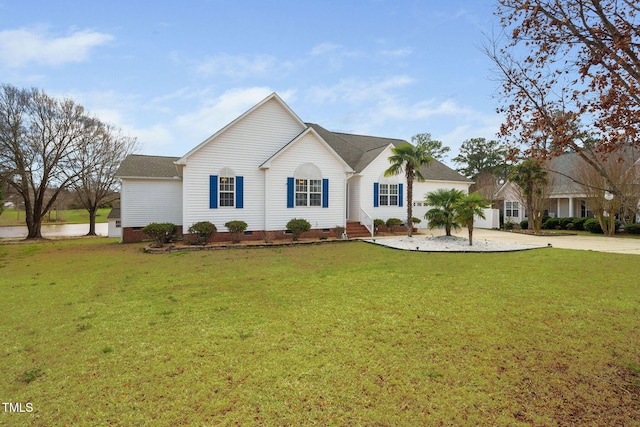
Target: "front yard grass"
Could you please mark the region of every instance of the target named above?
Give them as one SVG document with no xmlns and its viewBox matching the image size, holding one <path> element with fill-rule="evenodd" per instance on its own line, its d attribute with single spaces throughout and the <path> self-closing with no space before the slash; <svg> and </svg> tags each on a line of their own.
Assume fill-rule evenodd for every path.
<svg viewBox="0 0 640 427">
<path fill-rule="evenodd" d="M 0 397 L 3 402 L 32 403 L 33 412 L 0 412 L 1 425 L 394 425 L 489 425 L 493 426 L 624 425 L 640 424 L 640 293 L 638 256 L 555 249 L 493 254 L 473 253 L 463 254 L 402 252 L 360 242 L 260 249 L 246 249 L 152 255 L 142 253 L 140 244 L 123 245 L 105 238 L 0 245 Z"/>
</svg>

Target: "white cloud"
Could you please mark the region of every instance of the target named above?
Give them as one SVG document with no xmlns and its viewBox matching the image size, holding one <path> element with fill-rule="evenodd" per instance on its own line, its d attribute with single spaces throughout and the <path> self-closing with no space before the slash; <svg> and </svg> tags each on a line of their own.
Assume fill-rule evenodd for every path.
<svg viewBox="0 0 640 427">
<path fill-rule="evenodd" d="M 196 68 L 199 73 L 208 76 L 223 75 L 235 79 L 239 79 L 258 76 L 268 74 L 280 66 L 276 58 L 271 55 L 259 55 L 252 57 L 241 55 L 235 55 L 221 54 L 207 59 Z"/>
<path fill-rule="evenodd" d="M 177 156 L 184 153 L 175 153 L 174 147 L 171 146 L 176 142 L 176 137 L 166 125 L 162 124 L 156 124 L 147 128 L 136 128 L 124 127 L 123 131 L 127 134 L 137 138 L 138 146 L 138 152 L 147 154 L 160 155 L 170 155 Z"/>
<path fill-rule="evenodd" d="M 343 50 L 343 46 L 336 44 L 326 42 L 315 46 L 310 50 L 310 55 L 315 56 L 323 55 Z"/>
<path fill-rule="evenodd" d="M 384 56 L 392 57 L 396 58 L 401 57 L 405 57 L 410 55 L 413 53 L 413 49 L 409 47 L 403 47 L 405 48 L 401 48 L 393 50 L 384 50 L 380 52 Z"/>
<path fill-rule="evenodd" d="M 362 104 L 368 104 L 390 98 L 394 91 L 413 83 L 414 79 L 405 75 L 398 75 L 378 80 L 368 81 L 353 79 L 349 79 L 343 80 L 332 86 L 315 86 L 309 89 L 308 94 L 309 101 L 323 103 L 339 103 Z"/>
<path fill-rule="evenodd" d="M 108 43 L 115 38 L 111 35 L 88 30 L 76 31 L 62 37 L 56 37 L 50 34 L 43 28 L 34 28 L 26 29 L 0 31 L 0 62 L 15 68 L 24 67 L 32 63 L 51 65 L 59 65 L 71 62 L 82 62 L 87 60 L 93 48 Z"/>
</svg>

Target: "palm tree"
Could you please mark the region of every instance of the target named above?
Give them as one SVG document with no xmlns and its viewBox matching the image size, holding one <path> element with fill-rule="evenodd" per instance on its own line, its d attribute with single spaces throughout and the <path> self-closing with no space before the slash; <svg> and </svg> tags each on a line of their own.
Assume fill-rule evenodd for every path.
<svg viewBox="0 0 640 427">
<path fill-rule="evenodd" d="M 429 164 L 433 159 L 428 153 L 425 143 L 420 143 L 415 146 L 411 144 L 407 143 L 392 148 L 393 155 L 389 157 L 391 165 L 384 173 L 385 176 L 389 176 L 398 175 L 404 170 L 407 183 L 407 235 L 411 238 L 413 227 L 412 215 L 413 195 L 413 185 L 414 179 L 421 181 L 425 179 L 419 170 L 421 166 Z"/>
<path fill-rule="evenodd" d="M 456 212 L 456 206 L 466 195 L 464 191 L 459 190 L 453 189 L 439 189 L 433 192 L 428 193 L 425 198 L 425 203 L 432 207 L 425 214 L 430 229 L 445 227 L 446 236 L 451 236 L 451 229 L 460 229 Z"/>
<path fill-rule="evenodd" d="M 469 236 L 469 244 L 471 247 L 473 243 L 472 239 L 474 222 L 475 215 L 485 220 L 483 209 L 488 208 L 489 205 L 479 193 L 472 193 L 461 199 L 454 208 L 456 216 L 460 225 L 467 227 Z"/>
<path fill-rule="evenodd" d="M 529 158 L 513 167 L 510 176 L 510 180 L 516 184 L 521 190 L 522 194 L 526 199 L 526 205 L 528 216 L 528 228 L 535 232 L 539 231 L 540 221 L 541 217 L 535 213 L 541 213 L 536 211 L 534 204 L 534 196 L 541 194 L 545 185 L 547 184 L 547 172 L 544 166 L 543 160 L 538 158 Z"/>
</svg>

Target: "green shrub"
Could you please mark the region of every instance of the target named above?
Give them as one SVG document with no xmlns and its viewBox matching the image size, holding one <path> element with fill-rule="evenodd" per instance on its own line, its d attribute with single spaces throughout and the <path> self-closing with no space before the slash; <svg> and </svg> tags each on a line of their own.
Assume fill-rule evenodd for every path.
<svg viewBox="0 0 640 427">
<path fill-rule="evenodd" d="M 234 220 L 226 223 L 225 222 L 225 226 L 231 234 L 233 243 L 238 243 L 240 240 L 240 234 L 246 230 L 248 226 L 246 222 L 238 220 Z"/>
<path fill-rule="evenodd" d="M 542 229 L 552 230 L 559 229 L 560 227 L 560 222 L 558 218 L 552 218 L 550 217 L 545 220 L 542 225 Z"/>
<path fill-rule="evenodd" d="M 404 223 L 403 222 L 401 219 L 397 218 L 390 218 L 385 222 L 386 226 L 390 228 L 393 227 L 400 226 Z"/>
<path fill-rule="evenodd" d="M 576 218 L 573 220 L 574 230 L 583 231 L 584 231 L 584 223 L 590 218 L 586 217 L 578 217 L 580 218 Z"/>
<path fill-rule="evenodd" d="M 583 226 L 585 231 L 589 231 L 589 232 L 597 234 L 603 234 L 603 231 L 597 218 L 589 218 L 584 222 Z"/>
<path fill-rule="evenodd" d="M 627 233 L 632 234 L 640 234 L 640 224 L 629 224 L 626 228 Z"/>
<path fill-rule="evenodd" d="M 584 224 L 584 230 L 592 233 L 599 234 L 604 234 L 602 229 L 597 218 L 589 218 Z M 621 224 L 618 220 L 614 220 L 614 224 L 615 232 L 618 232 Z M 605 217 L 604 220 L 607 221 L 609 220 L 609 217 Z"/>
<path fill-rule="evenodd" d="M 416 217 L 412 217 L 412 222 L 413 224 L 417 224 L 421 223 L 421 219 Z"/>
<path fill-rule="evenodd" d="M 177 231 L 177 226 L 172 223 L 151 223 L 142 229 L 143 234 L 153 238 L 157 242 L 158 247 L 162 247 L 164 243 L 168 243 L 170 240 L 174 238 Z"/>
<path fill-rule="evenodd" d="M 384 225 L 386 225 L 384 220 L 380 219 L 374 219 L 374 227 L 386 226 Z"/>
<path fill-rule="evenodd" d="M 520 228 L 523 230 L 527 230 L 528 228 L 528 220 L 524 220 L 520 222 Z"/>
<path fill-rule="evenodd" d="M 293 236 L 293 241 L 297 241 L 302 233 L 311 230 L 311 224 L 307 220 L 294 218 L 289 221 L 286 225 L 287 229 L 291 231 Z"/>
<path fill-rule="evenodd" d="M 504 223 L 504 229 L 509 231 L 513 230 L 513 229 L 515 225 L 516 224 L 509 219 Z"/>
<path fill-rule="evenodd" d="M 203 245 L 207 243 L 210 236 L 216 233 L 217 229 L 215 225 L 208 221 L 203 221 L 192 224 L 189 228 L 188 232 L 193 235 L 194 235 L 196 239 L 196 243 Z"/>
<path fill-rule="evenodd" d="M 396 228 L 402 225 L 403 223 L 402 219 L 396 218 L 390 218 L 386 220 L 386 225 L 391 232 L 394 232 Z"/>
<path fill-rule="evenodd" d="M 565 230 L 568 229 L 570 224 L 573 226 L 574 217 L 562 217 L 564 218 L 559 218 L 559 224 L 560 228 Z"/>
</svg>

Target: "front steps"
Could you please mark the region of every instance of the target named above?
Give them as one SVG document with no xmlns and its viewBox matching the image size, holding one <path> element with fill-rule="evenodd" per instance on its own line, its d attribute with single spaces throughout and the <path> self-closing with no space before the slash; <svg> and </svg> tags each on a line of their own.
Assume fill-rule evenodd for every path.
<svg viewBox="0 0 640 427">
<path fill-rule="evenodd" d="M 346 233 L 349 238 L 370 238 L 371 234 L 364 225 L 358 222 L 352 221 L 347 222 Z"/>
</svg>

